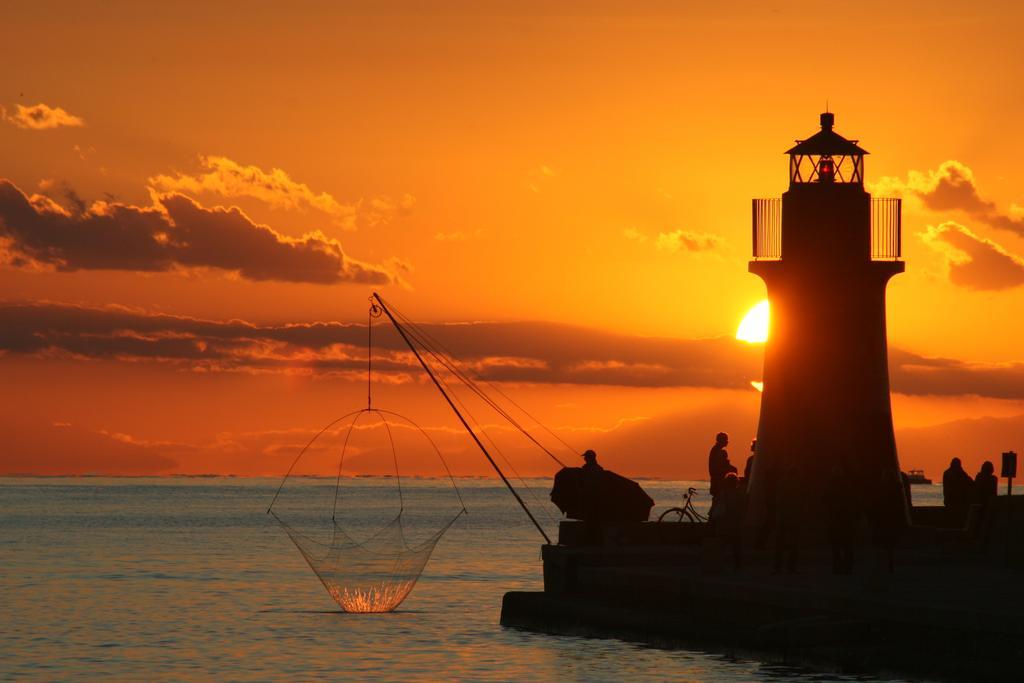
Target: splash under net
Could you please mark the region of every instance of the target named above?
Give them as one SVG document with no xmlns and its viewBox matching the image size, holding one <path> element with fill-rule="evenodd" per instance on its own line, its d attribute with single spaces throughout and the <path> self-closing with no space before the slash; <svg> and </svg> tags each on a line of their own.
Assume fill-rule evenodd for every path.
<svg viewBox="0 0 1024 683">
<path fill-rule="evenodd" d="M 278 522 L 334 600 L 345 612 L 374 613 L 394 610 L 410 594 L 442 536 L 466 510 L 440 450 L 419 426 L 394 412 L 366 408 L 343 417 L 327 426 L 302 450 L 285 477 L 268 511 Z M 409 506 L 416 491 L 404 490 L 398 473 L 399 451 L 415 450 L 402 446 L 418 438 L 444 465 L 460 507 L 457 512 L 436 499 L 436 489 L 432 489 L 426 509 L 419 511 Z M 322 462 L 333 453 L 338 459 L 335 486 L 324 486 L 322 478 L 299 483 L 286 492 L 285 486 L 302 457 L 311 454 Z M 341 476 L 346 454 L 379 461 L 385 455 L 394 465 L 394 477 L 354 480 Z M 388 502 L 388 480 L 395 484 L 398 512 L 382 525 L 379 521 Z M 386 433 L 385 448 L 365 448 L 359 437 L 376 432 Z M 375 416 L 377 420 L 360 420 L 365 416 Z"/>
</svg>

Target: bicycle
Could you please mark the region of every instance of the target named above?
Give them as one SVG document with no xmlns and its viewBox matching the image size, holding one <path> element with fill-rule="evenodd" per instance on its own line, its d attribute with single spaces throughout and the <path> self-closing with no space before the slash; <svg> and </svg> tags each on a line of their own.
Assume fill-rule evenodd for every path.
<svg viewBox="0 0 1024 683">
<path fill-rule="evenodd" d="M 693 504 L 693 498 L 696 494 L 697 490 L 693 487 L 689 487 L 687 492 L 684 496 L 685 504 L 681 507 L 673 507 L 662 512 L 657 521 L 662 522 L 676 523 L 685 521 L 691 523 L 706 523 L 708 518 L 700 514 L 695 508 Z"/>
</svg>

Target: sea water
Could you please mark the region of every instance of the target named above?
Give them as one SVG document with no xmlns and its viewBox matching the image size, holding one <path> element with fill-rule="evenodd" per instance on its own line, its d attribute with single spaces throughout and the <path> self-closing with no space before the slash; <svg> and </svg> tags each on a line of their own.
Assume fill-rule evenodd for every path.
<svg viewBox="0 0 1024 683">
<path fill-rule="evenodd" d="M 140 680 L 164 679 L 533 680 L 690 680 L 694 681 L 825 680 L 822 675 L 709 652 L 658 648 L 618 640 L 545 635 L 499 626 L 501 597 L 508 590 L 541 590 L 540 535 L 500 483 L 489 480 L 457 480 L 467 511 L 441 540 L 411 596 L 394 613 L 348 614 L 340 611 L 267 510 L 278 480 L 219 478 L 0 479 L 0 678 Z M 403 480 L 411 536 L 461 509 L 450 483 L 441 479 Z M 343 481 L 342 518 L 356 534 L 371 534 L 381 505 L 394 503 L 391 480 L 356 479 Z M 642 484 L 658 503 L 653 514 L 680 502 L 688 485 L 700 488 L 698 509 L 707 507 L 706 483 L 646 481 Z M 527 500 L 550 535 L 555 533 L 558 512 L 546 500 L 549 481 L 530 481 Z M 335 491 L 334 480 L 297 481 L 285 502 L 316 501 Z M 914 487 L 917 503 L 935 503 L 940 487 Z"/>
</svg>

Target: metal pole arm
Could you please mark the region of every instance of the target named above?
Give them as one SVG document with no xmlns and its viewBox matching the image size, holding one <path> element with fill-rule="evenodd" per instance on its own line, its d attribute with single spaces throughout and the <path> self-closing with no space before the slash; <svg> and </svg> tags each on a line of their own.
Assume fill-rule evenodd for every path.
<svg viewBox="0 0 1024 683">
<path fill-rule="evenodd" d="M 552 545 L 551 540 L 528 508 L 524 501 L 508 480 L 466 420 L 456 406 L 451 398 L 413 344 L 400 323 L 395 319 L 390 310 L 378 294 L 374 292 L 373 297 L 417 359 L 473 440 L 542 536 L 548 545 Z"/>
</svg>

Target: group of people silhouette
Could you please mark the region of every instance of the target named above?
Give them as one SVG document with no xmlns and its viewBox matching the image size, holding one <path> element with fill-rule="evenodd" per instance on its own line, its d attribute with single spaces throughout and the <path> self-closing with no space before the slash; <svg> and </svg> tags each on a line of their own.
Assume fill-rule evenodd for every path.
<svg viewBox="0 0 1024 683">
<path fill-rule="evenodd" d="M 832 572 L 849 575 L 853 571 L 858 540 L 866 537 L 892 572 L 894 551 L 901 532 L 905 529 L 910 495 L 908 478 L 882 475 L 876 480 L 859 482 L 867 486 L 857 487 L 855 478 L 838 463 L 828 473 L 812 478 L 795 463 L 789 463 L 782 470 L 765 471 L 767 485 L 763 489 L 765 511 L 757 528 L 747 527 L 748 487 L 756 456 L 757 440 L 753 441 L 742 474 L 728 457 L 729 435 L 719 431 L 708 455 L 711 503 L 708 519 L 714 537 L 731 550 L 734 566 L 741 567 L 744 534 L 748 533 L 755 549 L 765 549 L 770 538 L 774 544 L 773 572 L 797 573 L 802 534 L 812 525 L 825 533 L 832 550 Z M 965 471 L 959 458 L 953 458 L 943 477 L 944 505 L 953 526 L 970 525 L 983 542 L 986 538 L 998 483 L 993 462 L 985 461 L 974 479 Z M 584 464 L 579 469 L 583 493 L 598 488 L 606 473 L 592 449 L 583 454 Z"/>
<path fill-rule="evenodd" d="M 910 502 L 909 480 L 902 472 L 900 481 L 886 475 L 869 486 L 867 492 L 858 492 L 841 465 L 836 465 L 824 480 L 812 485 L 805 485 L 803 474 L 795 464 L 769 478 L 765 492 L 766 514 L 753 540 L 755 547 L 763 548 L 768 538 L 774 536 L 774 572 L 797 573 L 801 531 L 808 523 L 809 495 L 821 495 L 820 513 L 824 516 L 824 530 L 832 547 L 833 573 L 846 574 L 853 572 L 856 541 L 865 522 L 872 545 L 882 554 L 889 571 L 893 570 L 894 549 L 907 519 L 905 506 Z M 719 432 L 709 453 L 708 468 L 712 501 L 709 520 L 716 536 L 732 548 L 734 564 L 741 565 L 741 537 L 747 510 L 747 488 L 756 451 L 756 439 L 752 444 L 742 477 L 728 457 L 729 434 Z M 950 526 L 968 526 L 983 543 L 987 540 L 998 483 L 993 462 L 985 461 L 974 479 L 965 471 L 959 458 L 953 458 L 943 477 L 943 495 Z"/>
<path fill-rule="evenodd" d="M 960 458 L 954 457 L 943 474 L 943 502 L 946 512 L 947 524 L 954 526 L 962 526 L 972 530 L 982 544 L 987 545 L 992 532 L 994 502 L 997 496 L 998 480 L 995 474 L 994 463 L 985 460 L 976 476 L 972 479 L 964 469 Z"/>
<path fill-rule="evenodd" d="M 751 454 L 748 458 L 744 468 L 744 476 L 740 477 L 737 467 L 732 464 L 728 456 L 729 435 L 724 432 L 719 432 L 709 453 L 708 465 L 712 503 L 709 513 L 709 523 L 713 526 L 716 535 L 730 546 L 734 564 L 739 567 L 742 563 L 742 531 L 747 505 L 747 487 L 753 462 L 756 439 L 751 446 Z"/>
<path fill-rule="evenodd" d="M 975 478 L 971 477 L 963 468 L 960 458 L 954 457 L 943 474 L 943 504 L 947 509 L 960 510 L 965 510 L 972 504 L 987 505 L 997 494 L 998 480 L 994 473 L 996 469 L 991 461 L 984 462 Z"/>
<path fill-rule="evenodd" d="M 826 534 L 832 549 L 832 571 L 841 574 L 850 574 L 854 566 L 854 552 L 862 523 L 866 523 L 871 542 L 881 553 L 888 567 L 892 572 L 894 549 L 905 517 L 903 484 L 895 479 L 885 478 L 873 484 L 867 493 L 858 493 L 851 484 L 849 475 L 839 464 L 826 476 L 808 482 L 808 475 L 794 463 L 790 463 L 781 470 L 772 473 L 764 490 L 766 512 L 752 539 L 755 548 L 764 548 L 771 538 L 774 543 L 773 572 L 798 573 L 802 530 L 811 523 L 809 508 L 819 502 Z M 742 535 L 747 511 L 747 488 L 756 455 L 757 441 L 752 441 L 742 477 L 729 459 L 727 448 L 729 441 L 728 433 L 719 432 L 709 453 L 708 466 L 712 504 L 709 517 L 715 536 L 731 547 L 735 566 L 742 565 Z M 812 501 L 808 496 L 820 495 L 821 501 Z"/>
</svg>

